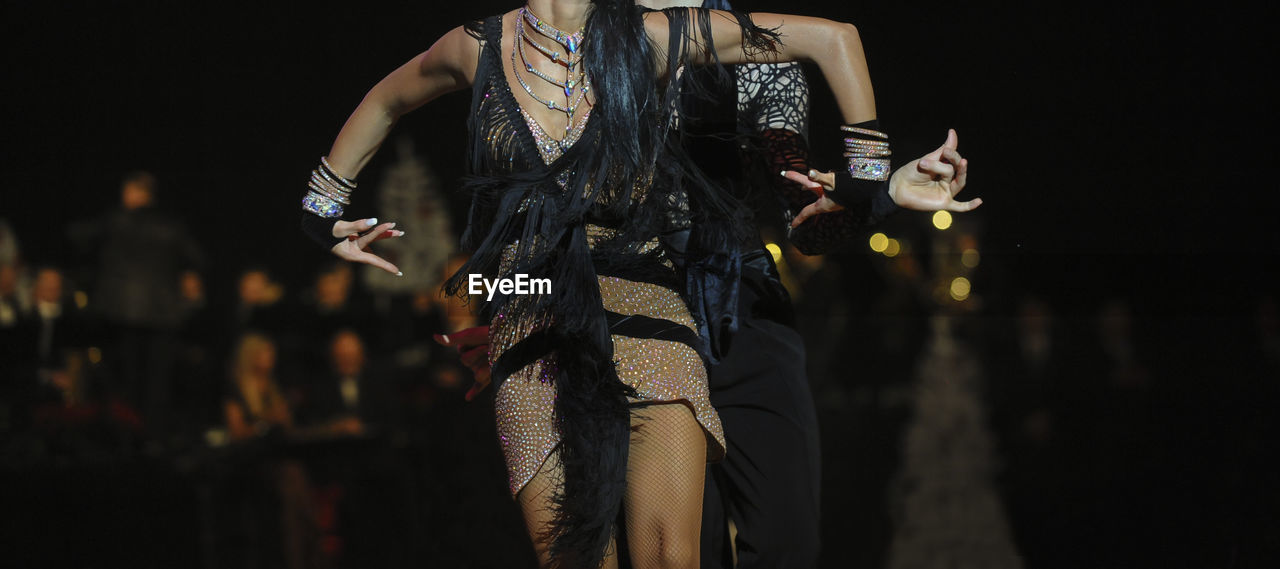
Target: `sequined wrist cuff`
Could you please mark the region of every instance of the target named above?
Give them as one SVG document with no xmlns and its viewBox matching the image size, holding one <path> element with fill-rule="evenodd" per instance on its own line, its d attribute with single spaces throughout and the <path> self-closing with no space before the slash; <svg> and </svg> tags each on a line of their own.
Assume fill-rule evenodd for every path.
<svg viewBox="0 0 1280 569">
<path fill-rule="evenodd" d="M 849 172 L 852 178 L 875 181 L 888 181 L 890 173 L 890 163 L 888 159 L 868 158 L 849 158 Z"/>
<path fill-rule="evenodd" d="M 304 211 L 326 218 L 338 218 L 342 216 L 344 212 L 343 205 L 329 198 L 314 191 L 309 191 L 304 197 L 302 201 L 302 206 Z"/>
</svg>

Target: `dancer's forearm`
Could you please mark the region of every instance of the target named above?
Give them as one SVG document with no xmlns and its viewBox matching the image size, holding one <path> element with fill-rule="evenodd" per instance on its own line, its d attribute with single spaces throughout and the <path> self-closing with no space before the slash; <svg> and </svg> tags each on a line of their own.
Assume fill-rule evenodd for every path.
<svg viewBox="0 0 1280 569">
<path fill-rule="evenodd" d="M 329 162 L 337 173 L 353 180 L 373 156 L 400 117 L 443 94 L 468 87 L 473 79 L 476 55 L 476 40 L 468 35 L 463 28 L 456 28 L 444 36 L 429 49 L 398 68 L 373 87 L 345 123 L 328 154 Z"/>
</svg>

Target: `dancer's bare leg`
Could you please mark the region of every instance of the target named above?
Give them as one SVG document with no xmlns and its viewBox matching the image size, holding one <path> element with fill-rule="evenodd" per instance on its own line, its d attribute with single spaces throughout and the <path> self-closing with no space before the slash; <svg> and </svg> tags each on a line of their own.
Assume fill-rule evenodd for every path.
<svg viewBox="0 0 1280 569">
<path fill-rule="evenodd" d="M 633 569 L 697 569 L 700 559 L 699 545 L 706 459 L 706 434 L 685 404 L 673 403 L 638 407 L 632 413 L 633 432 L 629 452 L 626 495 L 624 499 L 626 534 Z"/>
<path fill-rule="evenodd" d="M 538 557 L 539 566 L 545 568 L 551 567 L 549 549 L 550 543 L 546 538 L 546 532 L 554 518 L 553 511 L 553 495 L 561 487 L 562 471 L 557 453 L 553 452 L 535 475 L 518 494 L 517 498 L 522 509 L 525 521 Z M 611 542 L 601 569 L 617 569 L 616 544 Z"/>
</svg>

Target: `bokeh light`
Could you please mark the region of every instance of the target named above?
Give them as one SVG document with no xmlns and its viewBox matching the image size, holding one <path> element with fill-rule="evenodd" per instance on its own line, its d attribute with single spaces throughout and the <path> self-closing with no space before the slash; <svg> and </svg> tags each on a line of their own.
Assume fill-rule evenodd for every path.
<svg viewBox="0 0 1280 569">
<path fill-rule="evenodd" d="M 895 257 L 901 252 L 901 243 L 896 239 L 888 239 L 883 254 L 888 257 Z"/>
<path fill-rule="evenodd" d="M 766 243 L 765 248 L 770 254 L 774 262 L 777 263 L 781 261 L 782 255 L 782 250 L 777 244 L 773 243 Z"/>
<path fill-rule="evenodd" d="M 952 280 L 950 287 L 950 294 L 953 299 L 957 301 L 963 301 L 969 297 L 971 290 L 971 284 L 967 278 L 963 277 L 957 277 Z"/>
<path fill-rule="evenodd" d="M 970 248 L 963 251 L 961 255 L 961 263 L 967 268 L 973 269 L 980 263 L 980 254 L 977 249 Z"/>
<path fill-rule="evenodd" d="M 874 252 L 881 253 L 885 252 L 889 241 L 888 237 L 883 233 L 877 232 L 870 237 L 869 242 L 870 247 Z"/>
<path fill-rule="evenodd" d="M 940 230 L 947 230 L 952 224 L 952 217 L 949 211 L 941 210 L 936 212 L 935 212 L 932 218 L 933 225 Z"/>
</svg>

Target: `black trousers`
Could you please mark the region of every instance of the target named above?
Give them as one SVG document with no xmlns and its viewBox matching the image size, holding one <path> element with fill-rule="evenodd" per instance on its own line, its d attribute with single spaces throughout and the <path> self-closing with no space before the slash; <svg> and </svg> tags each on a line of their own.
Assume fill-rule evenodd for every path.
<svg viewBox="0 0 1280 569">
<path fill-rule="evenodd" d="M 820 451 L 816 412 L 805 372 L 805 354 L 800 335 L 790 327 L 768 319 L 751 317 L 750 310 L 744 310 L 728 356 L 710 371 L 711 401 L 722 421 L 728 446 L 725 460 L 708 466 L 704 503 L 701 547 L 703 568 L 733 567 L 726 519 L 732 519 L 737 529 L 738 565 L 740 569 L 769 568 L 802 569 L 814 567 L 819 553 Z M 747 307 L 754 300 L 748 293 L 741 299 Z"/>
</svg>

